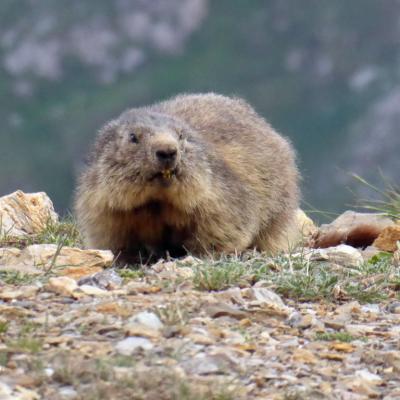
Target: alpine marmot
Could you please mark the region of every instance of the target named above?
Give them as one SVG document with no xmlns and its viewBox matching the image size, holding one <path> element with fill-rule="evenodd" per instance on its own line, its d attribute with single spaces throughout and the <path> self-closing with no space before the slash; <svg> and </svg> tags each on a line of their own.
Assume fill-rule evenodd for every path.
<svg viewBox="0 0 400 400">
<path fill-rule="evenodd" d="M 281 136 L 243 100 L 210 93 L 182 95 L 150 106 L 130 109 L 105 125 L 100 131 L 89 158 L 87 168 L 81 176 L 76 195 L 75 208 L 78 222 L 86 247 L 108 249 L 127 258 L 140 254 L 162 256 L 167 252 L 172 256 L 238 252 L 251 248 L 274 253 L 286 247 L 288 232 L 294 221 L 299 199 L 298 176 L 293 149 L 288 141 Z"/>
</svg>

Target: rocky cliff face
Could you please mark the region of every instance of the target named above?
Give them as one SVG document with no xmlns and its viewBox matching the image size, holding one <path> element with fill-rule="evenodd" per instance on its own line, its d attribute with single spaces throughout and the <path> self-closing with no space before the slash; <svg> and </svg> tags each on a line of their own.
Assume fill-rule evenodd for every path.
<svg viewBox="0 0 400 400">
<path fill-rule="evenodd" d="M 400 159 L 399 155 L 400 143 L 400 87 L 395 87 L 389 91 L 370 106 L 366 113 L 350 128 L 347 148 L 346 161 L 349 170 L 361 175 L 370 181 L 379 184 L 377 173 L 378 168 L 382 168 L 385 179 L 394 182 L 400 182 Z"/>
<path fill-rule="evenodd" d="M 2 58 L 2 65 L 14 80 L 14 91 L 20 95 L 28 95 L 32 93 L 35 79 L 58 80 L 64 77 L 67 62 L 72 59 L 91 69 L 101 83 L 112 83 L 120 72 L 132 72 L 147 60 L 149 52 L 156 52 L 168 54 L 181 52 L 188 38 L 200 25 L 207 12 L 207 0 L 168 0 L 136 1 L 118 0 L 111 3 L 83 1 L 69 1 L 67 10 L 51 0 L 39 3 L 32 1 L 27 2 L 24 11 L 7 24 L 0 27 Z"/>
</svg>

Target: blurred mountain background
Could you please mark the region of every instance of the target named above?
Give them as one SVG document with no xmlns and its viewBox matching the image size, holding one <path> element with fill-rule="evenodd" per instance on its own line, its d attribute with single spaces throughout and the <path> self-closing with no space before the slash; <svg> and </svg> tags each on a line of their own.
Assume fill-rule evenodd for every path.
<svg viewBox="0 0 400 400">
<path fill-rule="evenodd" d="M 3 0 L 0 4 L 0 182 L 0 195 L 19 189 L 27 191 L 47 191 L 60 212 L 70 209 L 75 178 L 82 165 L 87 146 L 103 123 L 127 108 L 160 100 L 181 92 L 201 92 L 212 91 L 244 97 L 281 132 L 292 140 L 298 152 L 303 181 L 304 209 L 310 209 L 309 203 L 318 210 L 341 211 L 355 200 L 349 188 L 366 197 L 368 193 L 350 177 L 349 172 L 357 173 L 374 183 L 382 184 L 381 174 L 395 183 L 400 180 L 400 0 L 338 0 L 334 1 L 260 0 L 245 1 L 231 0 L 58 0 Z"/>
</svg>

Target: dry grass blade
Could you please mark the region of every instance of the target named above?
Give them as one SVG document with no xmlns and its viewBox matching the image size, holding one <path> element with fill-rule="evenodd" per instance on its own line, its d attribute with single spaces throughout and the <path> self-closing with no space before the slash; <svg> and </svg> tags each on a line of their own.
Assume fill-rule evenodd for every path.
<svg viewBox="0 0 400 400">
<path fill-rule="evenodd" d="M 360 207 L 367 210 L 383 213 L 391 218 L 396 219 L 400 219 L 400 187 L 391 183 L 386 179 L 383 178 L 384 184 L 384 189 L 381 189 L 374 185 L 370 183 L 360 176 L 356 174 L 352 174 L 352 177 L 379 195 L 382 199 L 374 200 L 361 200 L 358 202 Z"/>
</svg>

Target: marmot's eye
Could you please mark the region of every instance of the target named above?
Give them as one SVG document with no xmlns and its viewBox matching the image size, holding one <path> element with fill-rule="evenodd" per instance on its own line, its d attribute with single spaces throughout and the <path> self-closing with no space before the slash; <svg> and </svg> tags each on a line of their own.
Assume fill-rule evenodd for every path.
<svg viewBox="0 0 400 400">
<path fill-rule="evenodd" d="M 129 133 L 129 139 L 131 143 L 138 143 L 138 139 L 135 133 L 134 132 L 130 132 L 132 133 Z"/>
<path fill-rule="evenodd" d="M 179 140 L 182 140 L 184 136 L 183 131 L 178 131 L 178 136 Z"/>
</svg>

